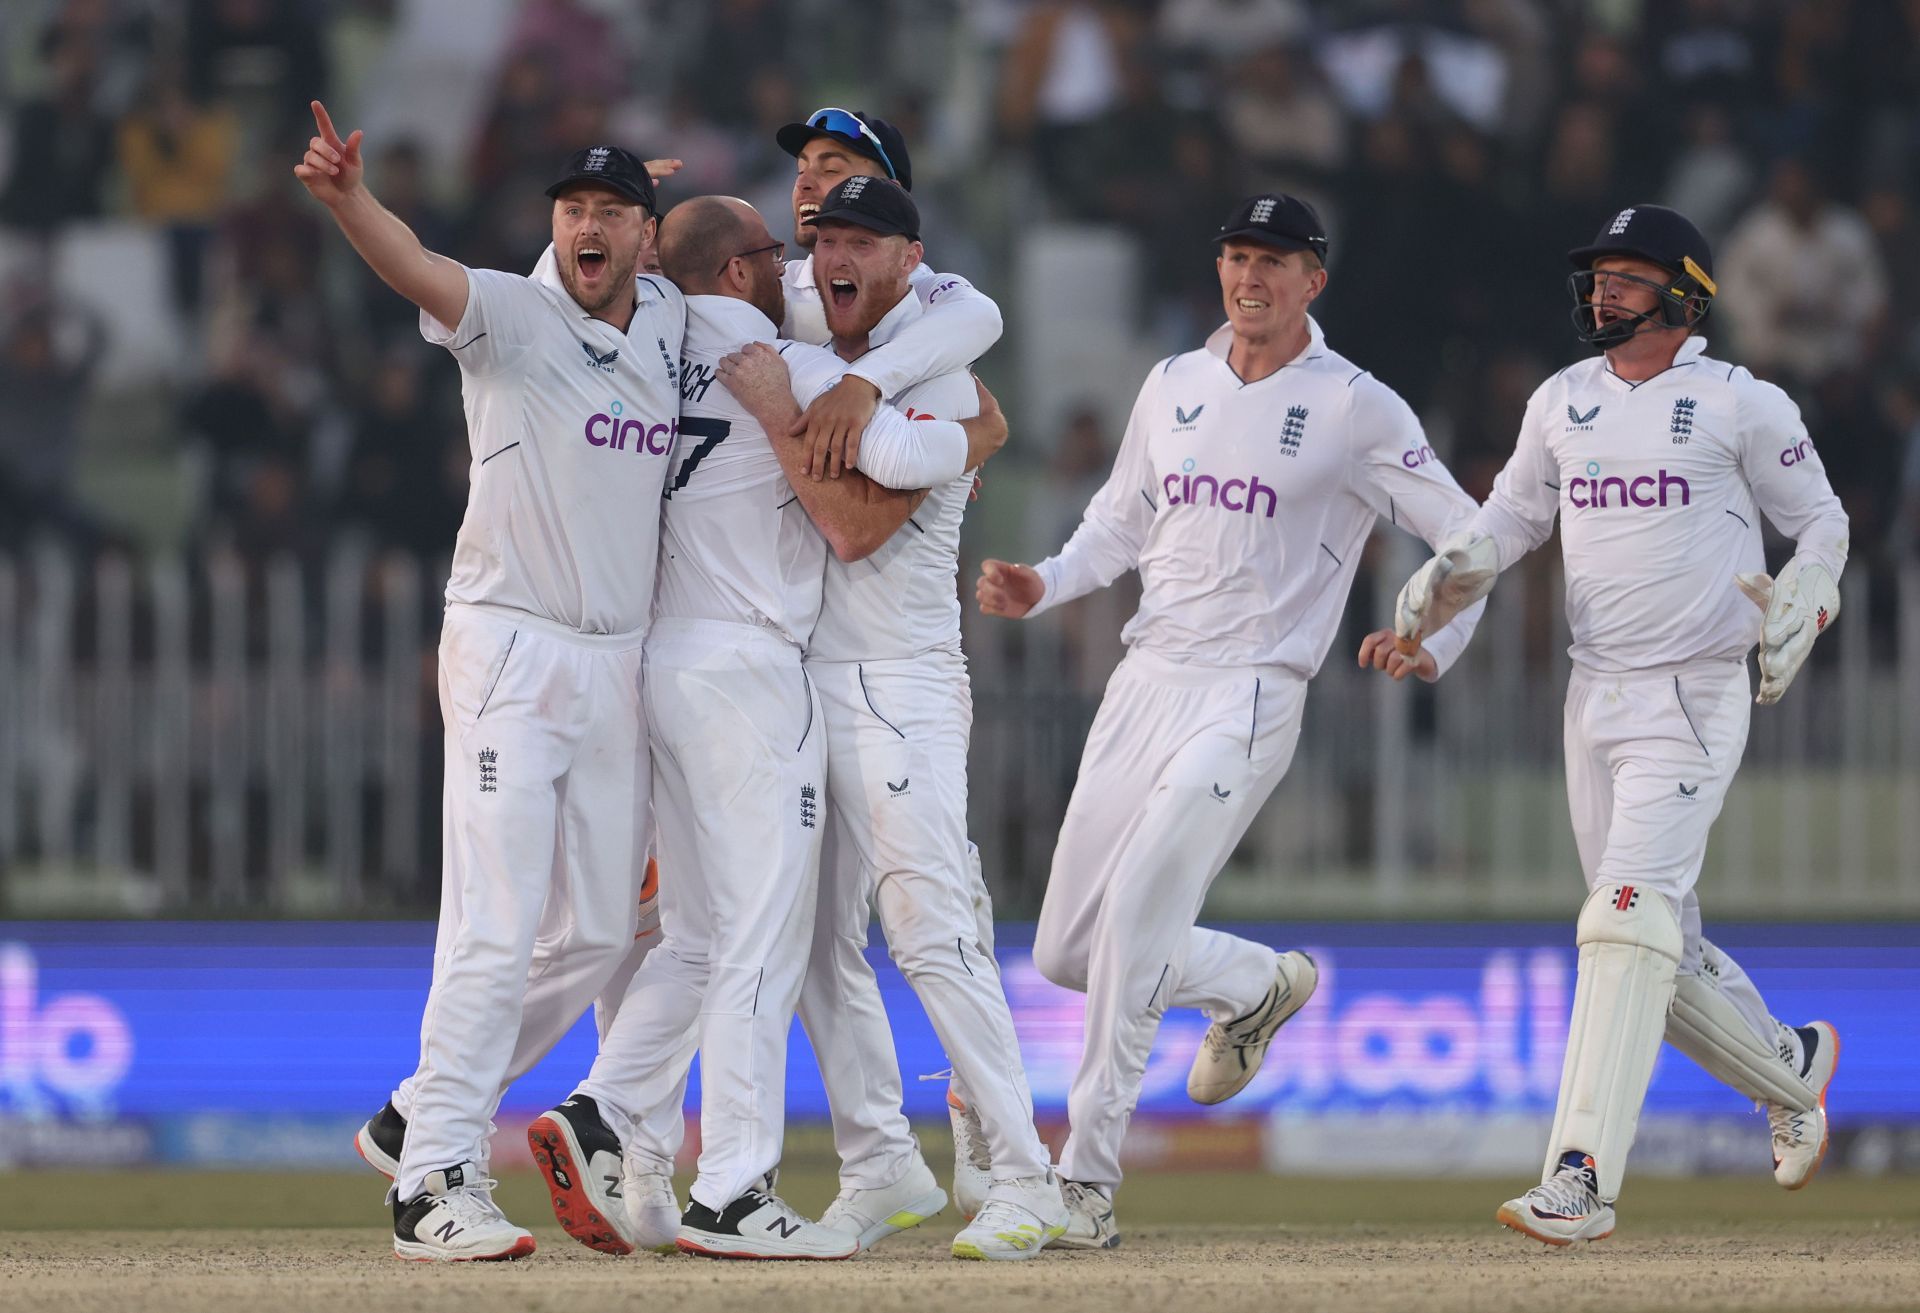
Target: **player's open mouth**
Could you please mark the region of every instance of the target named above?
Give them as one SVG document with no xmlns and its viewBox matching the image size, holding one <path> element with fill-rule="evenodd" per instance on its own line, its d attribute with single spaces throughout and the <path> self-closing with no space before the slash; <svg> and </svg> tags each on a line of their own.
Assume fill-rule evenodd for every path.
<svg viewBox="0 0 1920 1313">
<path fill-rule="evenodd" d="M 857 288 L 850 280 L 843 278 L 833 278 L 829 285 L 829 294 L 834 305 L 840 308 L 850 308 L 857 300 Z"/>
<path fill-rule="evenodd" d="M 797 217 L 803 221 L 818 213 L 821 207 L 818 203 L 810 202 L 803 202 L 797 208 Z"/>
<path fill-rule="evenodd" d="M 1262 312 L 1269 307 L 1269 302 L 1245 298 L 1236 298 L 1236 304 L 1243 313 L 1253 314 Z"/>
<path fill-rule="evenodd" d="M 604 251 L 596 247 L 585 247 L 580 250 L 577 256 L 577 264 L 583 279 L 590 281 L 598 277 L 606 266 L 606 256 Z"/>
</svg>

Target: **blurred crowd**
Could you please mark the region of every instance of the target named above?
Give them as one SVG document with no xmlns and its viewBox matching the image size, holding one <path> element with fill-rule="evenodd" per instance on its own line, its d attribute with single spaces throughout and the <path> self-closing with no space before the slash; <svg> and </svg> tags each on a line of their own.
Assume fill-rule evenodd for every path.
<svg viewBox="0 0 1920 1313">
<path fill-rule="evenodd" d="M 792 167 L 772 130 L 824 102 L 880 112 L 908 134 L 935 262 L 1009 296 L 1020 242 L 1040 223 L 1092 225 L 1128 236 L 1138 252 L 1139 336 L 1164 352 L 1190 347 L 1221 318 L 1205 242 L 1236 196 L 1285 189 L 1320 205 L 1332 233 L 1332 280 L 1321 317 L 1331 340 L 1409 398 L 1468 490 L 1484 495 L 1535 384 L 1578 352 L 1568 327 L 1564 255 L 1625 204 L 1658 200 L 1688 212 L 1715 243 L 1721 295 L 1707 330 L 1713 348 L 1794 392 L 1855 523 L 1855 554 L 1889 561 L 1920 556 L 1920 4 L 1890 0 L 908 0 L 847 6 L 810 0 L 137 0 L 6 0 L 0 27 L 0 550 L 52 538 L 87 552 L 280 554 L 311 564 L 342 539 L 436 557 L 447 553 L 464 504 L 466 453 L 455 369 L 419 341 L 410 308 L 371 281 L 290 175 L 311 130 L 307 100 L 325 97 L 343 128 L 368 125 L 369 182 L 429 245 L 475 265 L 528 269 L 546 237 L 545 183 L 570 149 L 603 138 L 688 162 L 662 195 L 735 192 L 785 220 Z M 1031 554 L 1056 544 L 1103 475 L 1117 438 L 1096 409 L 1072 408 L 1057 433 L 1023 433 L 998 477 L 1049 491 L 1026 521 Z M 1010 316 L 1002 360 L 1048 325 Z M 423 81 L 448 43 L 463 51 L 456 76 Z M 1130 397 L 1137 377 L 1089 381 Z"/>
</svg>

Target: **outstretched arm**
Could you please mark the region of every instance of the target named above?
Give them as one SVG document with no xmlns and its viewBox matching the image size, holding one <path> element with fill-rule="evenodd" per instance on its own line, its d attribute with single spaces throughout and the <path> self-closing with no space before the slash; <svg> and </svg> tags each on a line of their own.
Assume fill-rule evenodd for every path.
<svg viewBox="0 0 1920 1313">
<path fill-rule="evenodd" d="M 362 131 L 356 130 L 342 141 L 321 101 L 310 102 L 318 129 L 295 173 L 311 194 L 328 208 L 339 228 L 373 271 L 394 290 L 444 325 L 456 325 L 462 321 L 468 298 L 468 273 L 461 264 L 426 250 L 412 230 L 377 201 L 365 185 L 361 149 Z"/>
</svg>

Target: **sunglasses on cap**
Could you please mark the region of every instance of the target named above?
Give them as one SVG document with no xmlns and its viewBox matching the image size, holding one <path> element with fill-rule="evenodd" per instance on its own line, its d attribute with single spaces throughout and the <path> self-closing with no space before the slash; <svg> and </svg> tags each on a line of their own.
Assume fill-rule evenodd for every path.
<svg viewBox="0 0 1920 1313">
<path fill-rule="evenodd" d="M 860 139 L 871 145 L 885 168 L 890 179 L 898 180 L 897 171 L 878 136 L 870 127 L 851 112 L 840 108 L 828 107 L 817 111 L 806 120 L 808 127 L 832 134 Z"/>
</svg>

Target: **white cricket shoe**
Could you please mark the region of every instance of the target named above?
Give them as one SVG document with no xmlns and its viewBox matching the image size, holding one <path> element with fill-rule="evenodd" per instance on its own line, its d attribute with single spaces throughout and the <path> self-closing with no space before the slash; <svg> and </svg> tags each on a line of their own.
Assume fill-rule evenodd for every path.
<svg viewBox="0 0 1920 1313">
<path fill-rule="evenodd" d="M 676 1253 L 681 1212 L 669 1173 L 644 1168 L 629 1158 L 624 1178 L 624 1185 L 631 1240 L 635 1249 L 657 1253 Z"/>
<path fill-rule="evenodd" d="M 1208 1105 L 1221 1103 L 1241 1091 L 1253 1079 L 1276 1032 L 1312 997 L 1318 982 L 1317 966 L 1307 954 L 1291 951 L 1276 955 L 1275 982 L 1261 1002 L 1246 1015 L 1226 1022 L 1215 1022 L 1209 1027 L 1188 1075 L 1188 1093 L 1195 1102 Z"/>
<path fill-rule="evenodd" d="M 1596 1178 L 1592 1157 L 1576 1152 L 1566 1154 L 1553 1177 L 1501 1206 L 1495 1217 L 1502 1224 L 1549 1245 L 1566 1246 L 1578 1241 L 1601 1240 L 1611 1235 L 1615 1226 L 1614 1208 L 1598 1199 Z"/>
<path fill-rule="evenodd" d="M 548 1187 L 555 1218 L 572 1238 L 593 1250 L 620 1256 L 630 1254 L 634 1248 L 631 1222 L 623 1188 L 623 1148 L 592 1097 L 577 1093 L 528 1124 L 527 1139 L 535 1163 Z"/>
<path fill-rule="evenodd" d="M 1069 1217 L 1058 1178 L 1050 1171 L 1043 1176 L 994 1183 L 976 1217 L 955 1237 L 951 1252 L 958 1259 L 1017 1261 L 1034 1258 L 1046 1244 L 1065 1233 Z"/>
<path fill-rule="evenodd" d="M 486 1261 L 519 1259 L 535 1252 L 535 1240 L 529 1232 L 509 1222 L 490 1198 L 494 1181 L 477 1176 L 472 1163 L 461 1163 L 428 1174 L 425 1191 L 411 1201 L 394 1201 L 394 1253 L 400 1258 L 419 1261 Z"/>
<path fill-rule="evenodd" d="M 856 1237 L 805 1219 L 773 1192 L 777 1173 L 769 1172 L 755 1189 L 751 1188 L 717 1211 L 691 1199 L 678 1228 L 676 1243 L 680 1251 L 712 1258 L 762 1260 L 837 1260 L 850 1258 L 860 1252 Z"/>
<path fill-rule="evenodd" d="M 1826 1021 L 1817 1021 L 1796 1029 L 1804 1051 L 1799 1075 L 1818 1096 L 1814 1107 L 1805 1113 L 1774 1104 L 1767 1105 L 1776 1182 L 1788 1190 L 1799 1190 L 1813 1178 L 1826 1154 L 1829 1136 L 1824 1100 L 1836 1067 L 1840 1044 L 1836 1030 Z"/>
<path fill-rule="evenodd" d="M 821 1216 L 819 1225 L 854 1237 L 859 1250 L 864 1251 L 886 1237 L 916 1227 L 941 1212 L 949 1199 L 924 1161 L 919 1159 L 899 1181 L 880 1189 L 843 1188 Z"/>
<path fill-rule="evenodd" d="M 1112 1191 L 1106 1187 L 1068 1180 L 1062 1183 L 1062 1196 L 1068 1215 L 1064 1230 L 1054 1240 L 1055 1245 L 1074 1248 L 1107 1249 L 1118 1248 L 1121 1238 L 1115 1221 Z"/>
<path fill-rule="evenodd" d="M 984 1204 L 992 1184 L 992 1164 L 990 1146 L 978 1114 L 960 1098 L 956 1090 L 950 1084 L 947 1096 L 955 1153 L 953 1184 L 954 1201 L 963 1218 L 971 1222 Z"/>
</svg>

